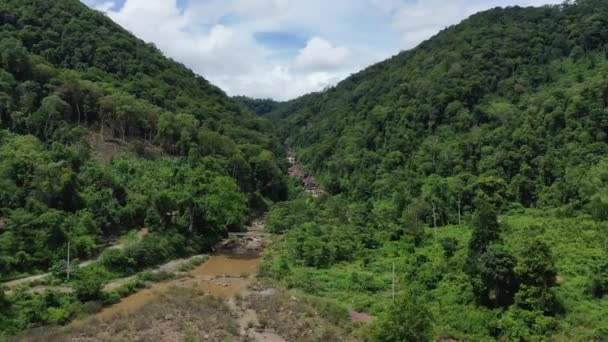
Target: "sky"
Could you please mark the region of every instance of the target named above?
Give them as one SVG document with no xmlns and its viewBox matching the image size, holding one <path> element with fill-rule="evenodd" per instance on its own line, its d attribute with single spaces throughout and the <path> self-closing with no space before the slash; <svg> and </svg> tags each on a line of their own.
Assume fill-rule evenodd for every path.
<svg viewBox="0 0 608 342">
<path fill-rule="evenodd" d="M 370 65 L 386 59 L 404 50 L 409 50 L 448 26 L 456 24 L 476 12 L 499 6 L 539 6 L 564 2 L 561 0 L 82 0 L 90 7 L 104 12 L 113 20 L 146 42 L 154 43 L 165 55 L 184 64 L 231 95 L 244 95 L 256 98 L 270 98 L 278 100 L 287 100 L 334 85 L 350 75 Z"/>
</svg>

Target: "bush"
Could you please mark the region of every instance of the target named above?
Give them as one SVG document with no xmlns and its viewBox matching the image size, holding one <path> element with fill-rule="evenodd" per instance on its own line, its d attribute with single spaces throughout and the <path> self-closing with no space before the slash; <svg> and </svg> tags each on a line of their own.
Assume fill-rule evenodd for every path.
<svg viewBox="0 0 608 342">
<path fill-rule="evenodd" d="M 127 296 L 135 292 L 139 289 L 144 287 L 146 283 L 138 278 L 135 278 L 137 279 L 128 282 L 115 289 L 115 290 L 111 292 L 115 294 L 120 298 L 126 297 Z"/>
<path fill-rule="evenodd" d="M 95 266 L 95 265 L 80 269 L 75 275 L 76 280 L 74 282 L 73 287 L 78 298 L 82 301 L 86 301 L 102 299 L 102 289 L 105 282 L 108 278 L 108 272 L 101 266 Z"/>
<path fill-rule="evenodd" d="M 148 271 L 144 271 L 137 277 L 139 281 L 146 282 L 146 281 L 153 282 L 159 282 L 175 278 L 174 274 L 170 272 L 161 271 L 157 272 Z"/>
<path fill-rule="evenodd" d="M 332 300 L 312 297 L 307 299 L 317 311 L 321 317 L 335 325 L 340 325 L 345 323 L 349 321 L 350 315 L 348 309 L 344 307 L 338 303 Z"/>
<path fill-rule="evenodd" d="M 272 260 L 270 268 L 271 273 L 273 277 L 274 278 L 278 280 L 282 279 L 291 273 L 291 271 L 288 260 L 283 256 L 279 256 L 279 257 Z"/>
<path fill-rule="evenodd" d="M 112 291 L 105 296 L 104 303 L 108 305 L 119 303 L 121 299 L 121 295 L 117 292 L 116 291 Z"/>
<path fill-rule="evenodd" d="M 47 309 L 47 315 L 46 321 L 51 324 L 61 324 L 61 325 L 66 323 L 69 322 L 70 318 L 70 313 L 65 309 L 63 308 L 51 307 Z"/>
<path fill-rule="evenodd" d="M 377 320 L 372 328 L 371 334 L 372 340 L 380 342 L 387 342 L 402 341 L 415 342 L 432 341 L 432 317 L 430 311 L 418 299 L 415 295 L 409 293 L 402 296 L 394 303 L 390 304 L 384 313 Z"/>
<path fill-rule="evenodd" d="M 123 272 L 133 268 L 135 265 L 135 260 L 127 256 L 124 250 L 117 248 L 110 248 L 105 250 L 102 254 L 100 258 L 101 264 L 110 269 Z"/>
<path fill-rule="evenodd" d="M 608 294 L 608 261 L 603 261 L 600 265 L 596 266 L 590 281 L 588 292 L 597 298 L 601 298 Z"/>
<path fill-rule="evenodd" d="M 531 340 L 536 336 L 542 336 L 556 327 L 556 322 L 554 318 L 544 316 L 542 312 L 524 310 L 512 307 L 501 318 L 497 324 L 503 338 L 510 341 L 526 341 Z"/>
<path fill-rule="evenodd" d="M 125 248 L 124 252 L 130 262 L 132 259 L 136 269 L 141 269 L 160 264 L 178 256 L 183 253 L 183 247 L 186 243 L 184 237 L 176 234 L 166 234 L 152 233 L 148 235 L 141 241 Z"/>
<path fill-rule="evenodd" d="M 188 272 L 207 261 L 208 260 L 208 256 L 196 256 L 180 265 L 179 267 L 179 271 L 184 272 Z"/>
<path fill-rule="evenodd" d="M 455 252 L 459 249 L 458 248 L 459 243 L 457 239 L 452 237 L 447 237 L 449 238 L 445 238 L 440 241 L 442 247 L 444 251 L 444 254 L 447 259 L 449 259 L 454 256 Z"/>
</svg>

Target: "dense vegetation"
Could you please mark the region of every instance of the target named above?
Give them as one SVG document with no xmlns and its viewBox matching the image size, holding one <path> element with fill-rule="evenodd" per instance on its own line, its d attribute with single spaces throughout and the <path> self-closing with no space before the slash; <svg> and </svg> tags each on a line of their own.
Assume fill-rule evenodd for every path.
<svg viewBox="0 0 608 342">
<path fill-rule="evenodd" d="M 37 295 L 20 290 L 10 296 L 0 298 L 0 331 L 12 332 L 41 323 L 62 323 L 80 312 L 81 301 L 97 300 L 104 279 L 128 274 L 176 257 L 206 251 L 229 230 L 237 230 L 269 204 L 286 196 L 286 181 L 274 155 L 280 149 L 269 122 L 244 109 L 220 90 L 181 65 L 166 58 L 154 47 L 139 40 L 101 14 L 91 10 L 76 0 L 9 0 L 0 2 L 0 281 L 52 269 L 60 279 L 64 276 L 68 241 L 72 259 L 94 259 L 110 241 L 133 229 L 150 228 L 150 234 L 128 248 L 105 253 L 101 264 L 75 271 L 70 284 L 77 293 Z"/>
<path fill-rule="evenodd" d="M 285 233 L 285 239 L 266 264 L 265 272 L 283 283 L 319 295 L 335 298 L 356 310 L 369 312 L 379 317 L 369 335 L 380 341 L 416 341 L 445 336 L 468 340 L 539 340 L 545 338 L 588 341 L 608 339 L 608 298 L 606 290 L 608 255 L 608 177 L 608 3 L 596 0 L 578 0 L 558 6 L 495 9 L 475 15 L 456 26 L 448 28 L 417 47 L 352 76 L 331 89 L 280 105 L 270 116 L 282 124 L 281 133 L 298 152 L 299 158 L 332 195 L 318 200 L 304 196 L 275 206 L 269 214 L 268 229 Z M 396 265 L 396 298 L 392 300 L 391 266 Z"/>
<path fill-rule="evenodd" d="M 243 108 L 261 116 L 266 115 L 272 112 L 277 109 L 280 105 L 280 103 L 271 99 L 253 99 L 248 97 L 242 96 L 237 96 L 232 98 L 240 104 Z"/>
<path fill-rule="evenodd" d="M 232 99 L 200 77 L 75 0 L 5 0 L 0 5 L 0 281 L 51 270 L 51 283 L 72 287 L 73 292 L 36 294 L 23 287 L 0 295 L 0 331 L 10 333 L 41 324 L 62 324 L 142 286 L 141 276 L 110 294 L 100 293 L 106 280 L 130 275 L 167 260 L 207 250 L 228 231 L 240 229 L 246 221 L 273 206 L 267 216 L 267 230 L 285 235 L 267 255 L 261 273 L 287 286 L 375 316 L 376 320 L 356 333 L 377 341 L 418 341 L 444 337 L 472 340 L 599 340 L 608 339 L 608 61 L 608 4 L 602 0 L 579 0 L 552 7 L 496 9 L 477 14 L 416 47 L 359 73 L 328 90 L 285 103 L 239 97 Z M 283 174 L 283 141 L 297 150 L 299 158 L 330 194 L 314 199 Z M 118 237 L 146 226 L 151 232 L 121 249 L 102 249 Z M 73 270 L 72 279 L 65 281 L 67 243 L 74 259 L 100 258 L 95 264 Z M 344 320 L 346 311 L 331 304 L 332 311 Z M 280 125 L 277 134 L 269 121 L 259 116 L 268 116 Z"/>
</svg>

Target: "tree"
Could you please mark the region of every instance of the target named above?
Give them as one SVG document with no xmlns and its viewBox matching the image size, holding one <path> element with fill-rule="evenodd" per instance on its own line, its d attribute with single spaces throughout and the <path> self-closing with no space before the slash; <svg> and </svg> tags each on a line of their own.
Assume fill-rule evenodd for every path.
<svg viewBox="0 0 608 342">
<path fill-rule="evenodd" d="M 476 199 L 477 208 L 472 221 L 472 234 L 469 243 L 467 260 L 465 266 L 465 270 L 472 278 L 475 284 L 479 277 L 481 258 L 491 245 L 500 240 L 501 229 L 497 219 L 496 209 L 486 198 L 484 195 Z"/>
<path fill-rule="evenodd" d="M 446 238 L 440 239 L 440 243 L 443 248 L 445 257 L 448 259 L 452 258 L 458 249 L 459 242 L 456 238 L 450 237 Z"/>
<path fill-rule="evenodd" d="M 497 211 L 494 206 L 484 199 L 479 199 L 477 205 L 477 209 L 472 222 L 473 230 L 471 239 L 469 243 L 469 252 L 473 254 L 480 255 L 486 252 L 487 248 L 493 243 L 500 239 L 500 226 L 497 219 Z"/>
<path fill-rule="evenodd" d="M 525 244 L 526 246 L 522 253 L 522 256 L 518 264 L 515 269 L 518 277 L 523 284 L 545 288 L 549 288 L 556 285 L 556 275 L 557 275 L 554 258 L 550 248 L 547 243 L 537 238 L 535 238 Z"/>
<path fill-rule="evenodd" d="M 14 75 L 18 79 L 22 79 L 26 77 L 31 68 L 29 55 L 27 51 L 20 41 L 12 38 L 6 38 L 0 41 L 0 66 Z"/>
<path fill-rule="evenodd" d="M 448 184 L 444 178 L 434 174 L 426 178 L 422 188 L 422 195 L 425 201 L 431 204 L 432 213 L 433 227 L 437 228 L 438 224 L 438 220 L 440 220 L 442 225 L 445 224 L 444 219 L 448 205 L 447 195 L 448 197 Z"/>
<path fill-rule="evenodd" d="M 516 259 L 499 246 L 491 246 L 481 257 L 479 269 L 482 287 L 479 292 L 480 300 L 482 303 L 496 307 L 506 307 L 513 304 L 514 296 L 518 289 L 518 281 L 514 270 L 516 263 Z"/>
<path fill-rule="evenodd" d="M 558 313 L 563 309 L 552 289 L 556 284 L 556 271 L 554 258 L 549 247 L 544 241 L 534 238 L 527 242 L 520 259 L 515 269 L 516 274 L 521 286 L 519 291 L 516 295 L 516 304 L 520 307 L 529 310 L 536 310 L 551 315 Z"/>
<path fill-rule="evenodd" d="M 579 192 L 581 196 L 587 203 L 587 209 L 595 220 L 608 220 L 608 160 L 603 160 L 592 167 L 580 181 L 580 187 Z"/>
<path fill-rule="evenodd" d="M 599 262 L 594 268 L 593 274 L 592 274 L 589 286 L 589 291 L 593 296 L 597 298 L 601 298 L 608 294 L 608 258 L 603 259 L 605 260 Z"/>
<path fill-rule="evenodd" d="M 478 190 L 477 195 L 477 201 L 484 201 L 495 208 L 495 210 L 500 210 L 502 206 L 507 199 L 507 186 L 505 182 L 502 178 L 494 176 L 481 176 L 476 180 L 476 185 Z"/>
<path fill-rule="evenodd" d="M 59 121 L 63 119 L 65 114 L 69 107 L 69 105 L 56 95 L 50 95 L 42 100 L 41 107 L 32 116 L 30 120 L 30 129 L 42 137 L 47 138 L 57 125 Z"/>
<path fill-rule="evenodd" d="M 0 91 L 0 127 L 2 126 L 6 126 L 9 122 L 10 117 L 9 114 L 11 109 L 13 105 L 13 101 L 12 97 L 8 94 L 4 92 Z"/>
<path fill-rule="evenodd" d="M 417 201 L 409 206 L 403 211 L 400 223 L 403 227 L 403 232 L 413 239 L 415 245 L 418 246 L 422 244 L 425 234 L 424 226 L 422 218 L 425 217 L 428 211 L 428 204 L 422 201 Z"/>
<path fill-rule="evenodd" d="M 238 227 L 243 223 L 243 219 L 246 208 L 246 198 L 241 192 L 234 180 L 227 177 L 218 177 L 213 180 L 206 188 L 205 194 L 201 200 L 202 207 L 207 221 L 213 226 L 222 229 L 226 229 L 230 227 Z"/>
<path fill-rule="evenodd" d="M 465 179 L 465 177 L 449 177 L 447 180 L 447 186 L 448 196 L 452 205 L 456 204 L 457 210 L 457 219 L 458 225 L 462 225 L 462 215 L 463 199 L 466 195 L 465 193 L 467 189 Z"/>
<path fill-rule="evenodd" d="M 419 299 L 416 295 L 409 293 L 399 297 L 395 303 L 390 304 L 383 314 L 377 320 L 372 328 L 371 332 L 372 340 L 380 342 L 391 342 L 400 341 L 417 342 L 432 341 L 432 316 L 430 312 Z"/>
<path fill-rule="evenodd" d="M 80 268 L 75 275 L 74 289 L 78 298 L 83 301 L 97 300 L 101 298 L 103 285 L 107 275 L 107 271 L 100 267 L 96 266 L 91 266 L 89 267 Z"/>
</svg>

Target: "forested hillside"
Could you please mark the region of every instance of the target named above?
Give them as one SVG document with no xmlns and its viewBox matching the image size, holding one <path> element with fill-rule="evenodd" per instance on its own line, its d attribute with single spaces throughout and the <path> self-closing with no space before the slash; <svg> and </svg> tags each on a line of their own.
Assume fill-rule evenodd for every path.
<svg viewBox="0 0 608 342">
<path fill-rule="evenodd" d="M 73 274 L 70 281 L 78 283 L 76 294 L 37 295 L 23 291 L 7 298 L 0 294 L 0 331 L 12 332 L 42 323 L 62 323 L 74 317 L 83 307 L 74 303 L 100 298 L 100 289 L 106 279 L 128 274 L 173 258 L 206 251 L 230 230 L 238 230 L 270 203 L 286 196 L 285 178 L 277 163 L 278 144 L 269 122 L 240 107 L 220 90 L 182 65 L 166 58 L 154 47 L 139 40 L 100 13 L 89 9 L 77 0 L 6 0 L 0 2 L 0 280 L 7 280 L 52 269 L 59 281 L 64 281 L 68 241 L 72 259 L 88 260 L 99 254 L 107 244 L 129 231 L 148 228 L 150 232 L 141 242 L 123 250 L 116 250 L 104 259 L 103 264 Z"/>
<path fill-rule="evenodd" d="M 538 8 L 511 7 L 483 12 L 444 30 L 421 45 L 351 76 L 333 88 L 284 103 L 228 96 L 207 81 L 76 0 L 0 0 L 0 282 L 46 272 L 49 276 L 35 284 L 0 289 L 0 338 L 40 325 L 63 324 L 117 301 L 151 278 L 168 275 L 139 272 L 172 259 L 207 252 L 223 237 L 266 212 L 266 230 L 281 235 L 267 251 L 259 273 L 272 292 L 294 289 L 298 298 L 281 292 L 291 305 L 304 297 L 315 317 L 324 317 L 346 340 L 419 341 L 446 339 L 486 341 L 602 341 L 608 339 L 608 172 L 608 3 L 603 0 L 579 0 Z M 313 185 L 313 175 L 325 189 L 310 196 L 295 179 L 285 176 L 287 150 L 291 148 L 310 174 L 296 168 Z M 102 291 L 109 281 L 137 275 L 115 290 Z M 292 322 L 306 332 L 312 321 L 298 315 Z M 66 256 L 69 247 L 74 266 L 67 280 Z M 318 336 L 332 336 L 323 324 L 317 324 Z M 371 322 L 350 322 L 348 312 Z M 283 312 L 264 309 L 280 319 Z"/>
<path fill-rule="evenodd" d="M 302 198 L 275 206 L 269 215 L 269 230 L 285 232 L 285 240 L 267 266 L 268 274 L 289 286 L 338 300 L 351 308 L 379 316 L 369 334 L 379 341 L 416 341 L 442 337 L 470 340 L 601 340 L 607 338 L 608 292 L 608 175 L 608 2 L 597 0 L 578 0 L 558 6 L 495 9 L 474 15 L 457 26 L 449 27 L 421 45 L 356 74 L 331 89 L 282 104 L 269 116 L 281 124 L 281 135 L 332 195 L 316 201 Z M 392 300 L 392 267 L 396 268 L 397 298 Z"/>
<path fill-rule="evenodd" d="M 571 205 L 578 209 L 591 203 L 596 215 L 602 216 L 600 198 L 587 194 L 574 183 L 606 154 L 608 125 L 606 121 L 608 98 L 608 32 L 604 16 L 607 7 L 604 1 L 580 1 L 575 5 L 529 9 L 517 8 L 497 9 L 475 15 L 461 24 L 445 30 L 413 51 L 406 52 L 357 74 L 330 90 L 293 101 L 274 115 L 286 118 L 285 132 L 294 131 L 288 140 L 301 149 L 300 157 L 317 173 L 322 175 L 326 187 L 334 193 L 346 193 L 354 198 L 393 198 L 393 194 L 409 194 L 409 198 L 428 197 L 436 194 L 422 194 L 424 185 L 449 186 L 453 177 L 461 183 L 474 183 L 476 179 L 492 178 L 505 184 L 505 201 L 519 203 L 525 207 Z M 457 221 L 456 199 L 437 199 L 437 219 L 440 224 Z M 453 195 L 461 195 L 463 212 L 470 210 L 472 196 L 463 191 L 464 185 L 454 188 Z"/>
<path fill-rule="evenodd" d="M 245 109 L 262 116 L 271 113 L 279 107 L 280 103 L 271 99 L 253 99 L 248 97 L 242 96 L 237 96 L 233 99 L 238 103 Z"/>
</svg>

